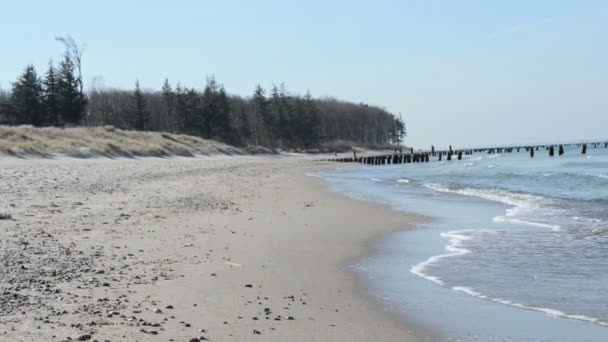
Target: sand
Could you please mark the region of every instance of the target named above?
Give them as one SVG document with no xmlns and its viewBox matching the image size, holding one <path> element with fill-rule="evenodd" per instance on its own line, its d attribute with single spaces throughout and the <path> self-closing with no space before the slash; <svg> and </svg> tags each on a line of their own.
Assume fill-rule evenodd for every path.
<svg viewBox="0 0 608 342">
<path fill-rule="evenodd" d="M 429 339 L 423 332 L 383 311 L 380 306 L 367 296 L 356 275 L 349 271 L 348 264 L 368 252 L 369 242 L 381 234 L 410 227 L 418 221 L 419 217 L 389 210 L 375 204 L 351 200 L 325 190 L 321 179 L 307 176 L 309 172 L 337 166 L 297 157 L 208 157 L 204 158 L 126 160 L 28 160 L 0 159 L 0 214 L 11 215 L 0 220 L 0 294 L 0 341 L 59 341 L 78 338 L 105 341 L 189 341 L 194 338 L 225 341 L 416 341 Z"/>
</svg>

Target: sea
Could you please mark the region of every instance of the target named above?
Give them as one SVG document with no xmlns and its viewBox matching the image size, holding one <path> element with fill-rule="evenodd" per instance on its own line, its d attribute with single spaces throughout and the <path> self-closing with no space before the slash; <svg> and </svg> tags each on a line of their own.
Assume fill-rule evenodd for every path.
<svg viewBox="0 0 608 342">
<path fill-rule="evenodd" d="M 348 267 L 359 275 L 369 292 L 382 308 L 428 331 L 438 341 L 608 341 L 608 148 L 590 146 L 585 154 L 575 145 L 566 149 L 564 155 L 551 157 L 541 148 L 532 159 L 524 149 L 519 152 L 496 154 L 483 153 L 463 156 L 463 160 L 439 161 L 435 157 L 428 163 L 348 167 L 316 174 L 326 180 L 329 189 L 356 199 L 384 204 L 394 209 L 426 216 L 428 220 L 412 228 L 384 236 L 373 242 L 372 254 L 352 262 Z"/>
</svg>

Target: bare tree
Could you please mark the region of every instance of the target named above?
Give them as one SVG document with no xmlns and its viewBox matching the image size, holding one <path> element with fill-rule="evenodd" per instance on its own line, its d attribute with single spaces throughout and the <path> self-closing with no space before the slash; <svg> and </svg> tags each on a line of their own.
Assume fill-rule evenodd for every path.
<svg viewBox="0 0 608 342">
<path fill-rule="evenodd" d="M 80 93 L 84 94 L 83 90 L 82 67 L 82 57 L 86 48 L 86 44 L 80 45 L 69 35 L 64 36 L 59 36 L 55 37 L 55 40 L 60 42 L 65 46 L 67 56 L 70 58 L 76 67 L 78 74 L 78 84 Z"/>
</svg>

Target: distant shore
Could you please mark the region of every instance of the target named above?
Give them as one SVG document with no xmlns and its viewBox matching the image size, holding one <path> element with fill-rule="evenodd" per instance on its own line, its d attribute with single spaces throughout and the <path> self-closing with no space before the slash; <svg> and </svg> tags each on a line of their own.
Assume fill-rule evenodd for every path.
<svg viewBox="0 0 608 342">
<path fill-rule="evenodd" d="M 0 322 L 0 338 L 14 341 L 63 340 L 91 335 L 92 339 L 116 341 L 185 341 L 200 337 L 216 340 L 311 341 L 411 341 L 428 340 L 424 333 L 384 312 L 365 292 L 354 275 L 344 265 L 367 252 L 369 242 L 381 234 L 406 228 L 420 220 L 415 216 L 391 211 L 375 204 L 356 201 L 328 192 L 319 180 L 305 174 L 335 166 L 305 158 L 234 157 L 163 160 L 44 160 L 0 163 L 0 174 L 4 180 L 0 202 L 0 213 L 11 215 L 9 220 L 0 220 L 1 254 L 6 263 L 5 272 L 0 273 L 0 286 L 4 292 Z"/>
</svg>

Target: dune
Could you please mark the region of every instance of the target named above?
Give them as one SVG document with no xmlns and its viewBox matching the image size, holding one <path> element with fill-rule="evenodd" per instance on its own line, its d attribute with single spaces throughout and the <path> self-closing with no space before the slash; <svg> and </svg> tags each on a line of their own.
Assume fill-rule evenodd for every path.
<svg viewBox="0 0 608 342">
<path fill-rule="evenodd" d="M 157 132 L 128 131 L 109 126 L 99 127 L 77 127 L 69 128 L 49 127 L 39 128 L 31 126 L 0 126 L 0 155 L 5 155 L 17 157 L 43 157 L 48 158 L 60 155 L 83 158 L 100 157 L 157 157 L 180 156 L 213 155 L 241 155 L 259 153 L 272 153 L 271 150 L 259 147 L 251 148 L 239 148 L 215 141 L 187 135 Z"/>
</svg>

